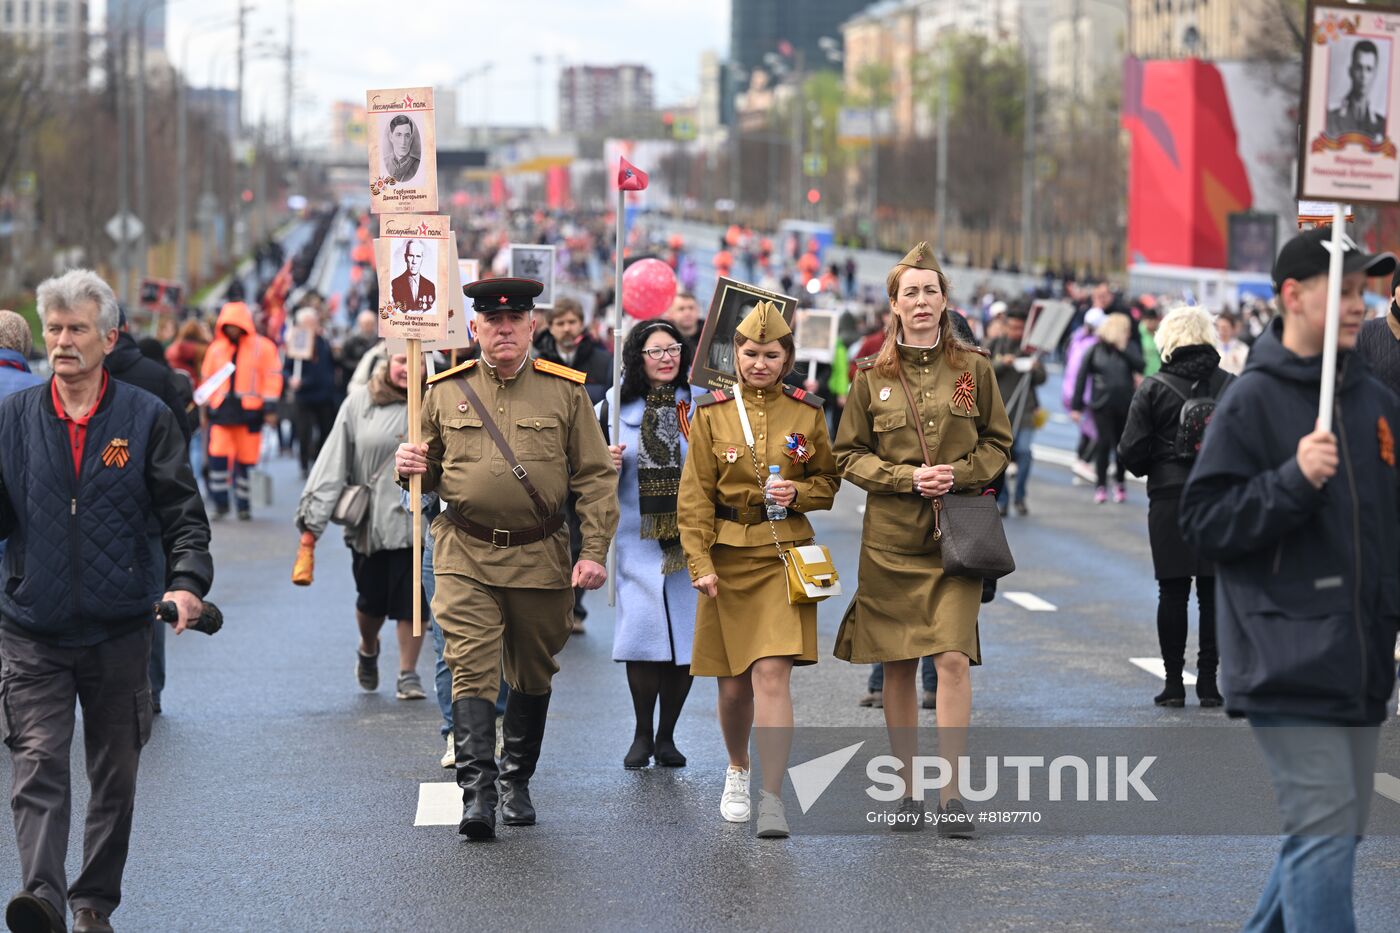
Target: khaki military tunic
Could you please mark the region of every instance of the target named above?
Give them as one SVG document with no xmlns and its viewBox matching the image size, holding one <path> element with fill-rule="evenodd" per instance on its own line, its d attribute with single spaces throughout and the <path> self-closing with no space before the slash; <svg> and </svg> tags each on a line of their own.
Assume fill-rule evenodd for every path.
<svg viewBox="0 0 1400 933">
<path fill-rule="evenodd" d="M 914 398 L 917 415 L 912 411 L 897 374 L 883 377 L 873 366 L 873 358 L 860 361 L 838 432 L 835 453 L 844 477 L 867 491 L 858 586 L 838 632 L 835 656 L 860 664 L 917 658 L 946 651 L 961 651 L 975 664 L 981 663 L 977 619 L 981 590 L 981 580 L 943 575 L 939 543 L 933 540 L 933 502 L 914 491 L 913 473 L 925 460 L 916 431 L 922 433 L 934 462 L 954 467 L 954 494 L 975 494 L 1004 470 L 1013 440 L 992 364 L 976 351 L 962 351 L 960 361 L 952 362 L 943 348 L 898 347 L 898 358 Z"/>
<path fill-rule="evenodd" d="M 540 361 L 530 361 L 515 373 L 503 373 L 481 360 L 437 376 L 425 396 L 422 412 L 423 439 L 428 445 L 429 470 L 423 479 L 423 492 L 434 492 L 464 517 L 492 529 L 517 530 L 538 526 L 542 520 L 531 499 L 484 428 L 481 413 L 473 410 L 454 379 L 459 372 L 467 378 L 553 515 L 563 509 L 571 491 L 576 494 L 583 540 L 580 558 L 603 563 L 618 521 L 616 475 L 580 373 Z M 453 697 L 474 696 L 496 698 L 502 663 L 510 687 L 532 696 L 546 693 L 558 668 L 553 659 L 568 639 L 573 598 L 568 523 L 544 541 L 499 548 L 467 534 L 442 515 L 433 523 L 436 591 L 432 609 L 445 637 L 444 657 L 453 674 Z"/>
<path fill-rule="evenodd" d="M 720 402 L 714 395 L 702 397 L 697 406 L 678 498 L 678 523 L 692 581 L 713 572 L 719 577 L 717 599 L 699 595 L 691 673 L 700 676 L 738 676 L 763 657 L 792 657 L 798 665 L 817 661 L 816 605 L 788 605 L 785 572 L 774 537 L 785 545 L 810 541 L 814 534 L 805 513 L 831 508 L 840 481 L 819 398 L 781 387 L 766 390 L 742 389 L 754 440 L 757 469 L 746 442 L 731 388 Z M 793 482 L 798 492 L 786 519 L 771 524 L 763 519 L 763 491 L 758 475 L 766 481 L 771 463 L 781 466 L 780 476 Z M 802 435 L 809 457 L 800 463 L 783 452 L 793 435 Z M 740 522 L 717 516 L 716 507 L 738 510 Z"/>
</svg>

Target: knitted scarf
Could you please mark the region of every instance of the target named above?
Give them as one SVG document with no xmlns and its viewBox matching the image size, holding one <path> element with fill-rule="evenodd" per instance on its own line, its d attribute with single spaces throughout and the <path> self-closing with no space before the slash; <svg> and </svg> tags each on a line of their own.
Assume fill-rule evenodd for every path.
<svg viewBox="0 0 1400 933">
<path fill-rule="evenodd" d="M 682 469 L 679 417 L 676 408 L 675 387 L 664 386 L 647 392 L 639 436 L 640 441 L 637 456 L 641 538 L 659 541 L 663 554 L 663 576 L 685 568 L 685 560 L 680 540 L 677 518 L 677 499 Z"/>
</svg>

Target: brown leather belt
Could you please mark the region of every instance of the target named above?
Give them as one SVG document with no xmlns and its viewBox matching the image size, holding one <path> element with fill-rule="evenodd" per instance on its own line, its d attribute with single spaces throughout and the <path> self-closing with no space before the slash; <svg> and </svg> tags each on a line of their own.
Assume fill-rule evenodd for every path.
<svg viewBox="0 0 1400 933">
<path fill-rule="evenodd" d="M 727 506 L 715 505 L 715 514 L 717 518 L 746 525 L 754 525 L 766 522 L 766 510 L 758 508 L 736 509 Z"/>
<path fill-rule="evenodd" d="M 443 513 L 450 522 L 471 536 L 488 543 L 497 548 L 505 548 L 533 543 L 547 539 L 563 527 L 565 516 L 561 513 L 557 513 L 539 525 L 524 529 L 514 530 L 490 528 L 475 522 L 462 515 L 449 505 L 443 504 Z"/>
</svg>

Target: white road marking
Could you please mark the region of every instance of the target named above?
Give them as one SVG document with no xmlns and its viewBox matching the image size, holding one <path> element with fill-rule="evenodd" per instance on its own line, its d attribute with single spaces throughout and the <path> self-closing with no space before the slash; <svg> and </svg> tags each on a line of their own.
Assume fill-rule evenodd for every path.
<svg viewBox="0 0 1400 933">
<path fill-rule="evenodd" d="M 1161 658 L 1151 657 L 1153 658 L 1129 658 L 1131 663 L 1163 680 L 1166 676 L 1164 664 Z M 1183 683 L 1188 686 L 1196 684 L 1197 680 L 1196 675 L 1189 671 L 1183 671 Z"/>
<path fill-rule="evenodd" d="M 1382 772 L 1378 772 L 1374 774 L 1376 792 L 1396 803 L 1400 803 L 1400 779 L 1390 774 Z"/>
<path fill-rule="evenodd" d="M 461 788 L 454 782 L 421 783 L 414 826 L 434 826 L 457 825 L 461 818 L 463 805 Z"/>
<path fill-rule="evenodd" d="M 1057 611 L 1057 607 L 1050 603 L 1029 592 L 1008 591 L 1001 594 L 1007 600 L 1028 611 L 1035 612 L 1052 612 Z"/>
<path fill-rule="evenodd" d="M 1063 449 L 1040 444 L 1032 444 L 1032 451 L 1034 460 L 1071 469 L 1075 466 L 1077 459 L 1073 451 Z M 1141 477 L 1135 474 L 1129 473 L 1127 478 L 1136 483 L 1146 483 L 1145 477 Z"/>
</svg>

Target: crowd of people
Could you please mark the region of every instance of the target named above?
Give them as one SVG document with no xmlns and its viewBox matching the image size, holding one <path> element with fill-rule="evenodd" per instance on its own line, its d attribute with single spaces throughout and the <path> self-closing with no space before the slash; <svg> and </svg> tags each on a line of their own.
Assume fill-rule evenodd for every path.
<svg viewBox="0 0 1400 933">
<path fill-rule="evenodd" d="M 63 909 L 73 908 L 77 930 L 110 931 L 130 832 L 137 763 L 164 685 L 163 625 L 149 617 L 156 598 L 175 603 L 177 634 L 197 621 L 213 579 L 209 519 L 252 519 L 256 467 L 265 451 L 295 452 L 305 482 L 294 520 L 300 542 L 291 582 L 314 585 L 317 546 L 331 524 L 341 525 L 355 587 L 357 685 L 377 691 L 383 623 L 394 620 L 398 700 L 426 699 L 411 605 L 422 588 L 448 767 L 464 793 L 460 833 L 476 840 L 538 820 L 529 784 L 539 766 L 558 652 L 584 628 L 585 600 L 607 580 L 606 551 L 615 542 L 618 596 L 611 657 L 624 666 L 635 717 L 624 768 L 688 766 L 675 734 L 695 677 L 715 677 L 727 769 L 715 788 L 722 820 L 755 823 L 759 838 L 788 836 L 782 787 L 794 723 L 792 668 L 819 662 L 815 596 L 800 587 L 824 566 L 810 514 L 830 509 L 843 479 L 866 493 L 858 570 L 831 654 L 874 669 L 864 705 L 881 708 L 906 789 L 891 825 L 967 839 L 977 832 L 954 779 L 942 788 L 932 822 L 911 788 L 919 707 L 932 708 L 951 762 L 973 717 L 970 668 L 982 662 L 978 615 L 995 582 L 944 566 L 948 502 L 994 491 L 1001 516 L 1028 517 L 1033 434 L 1047 417 L 1036 393 L 1056 365 L 1097 503 L 1126 500 L 1126 471 L 1145 477 L 1165 685 L 1155 704 L 1182 707 L 1190 589 L 1200 602 L 1197 701 L 1249 719 L 1275 779 L 1287 836 L 1251 927 L 1346 908 L 1380 724 L 1395 685 L 1397 487 L 1392 426 L 1400 416 L 1400 308 L 1363 326 L 1365 279 L 1393 271 L 1394 257 L 1347 253 L 1335 432 L 1315 426 L 1328 252 L 1315 231 L 1286 244 L 1274 272 L 1278 313 L 1270 319 L 1117 296 L 1107 284 L 1069 291 L 1076 313 L 1056 347 L 1026 345 L 1032 295 L 978 294 L 961 309 L 935 253 L 921 243 L 889 269 L 880 305 L 843 304 L 837 360 L 812 375 L 777 304 L 759 301 L 734 331 L 732 387 L 702 391 L 689 381 L 703 323 L 683 242 L 655 243 L 682 285 L 667 312 L 628 331 L 615 392 L 607 289 L 584 289 L 611 260 L 600 219 L 538 216 L 523 221 L 530 236 L 559 246 L 565 292 L 539 310 L 542 283 L 495 273 L 467 286 L 477 339 L 454 360 L 436 360 L 424 384 L 423 444 L 406 444 L 410 362 L 377 339 L 375 275 L 362 252 L 343 302 L 293 288 L 300 256 L 271 271 L 251 303 L 236 284 L 210 327 L 190 316 L 152 345 L 131 334 L 111 288 L 91 272 L 69 272 L 38 289 L 51 381 L 29 372 L 32 339 L 22 317 L 0 311 L 0 545 L 8 539 L 0 613 L 6 734 L 15 762 L 14 812 L 25 887 L 6 909 L 11 929 L 63 929 Z M 66 770 L 75 703 L 84 709 L 93 791 L 82 875 L 65 883 Z M 828 277 L 826 295 L 859 295 L 854 269 L 813 264 L 740 231 L 741 261 L 775 282 Z M 517 227 L 464 226 L 462 245 L 495 272 Z M 408 490 L 417 475 L 430 521 L 422 578 L 414 579 Z M 135 698 L 133 717 L 99 716 L 117 694 Z M 1352 726 L 1301 737 L 1284 725 Z M 762 774 L 756 802 L 750 789 L 751 742 Z M 77 601 L 51 598 L 82 574 Z M 288 354 L 293 329 L 306 351 Z"/>
</svg>

